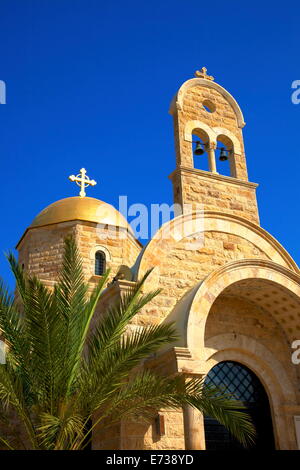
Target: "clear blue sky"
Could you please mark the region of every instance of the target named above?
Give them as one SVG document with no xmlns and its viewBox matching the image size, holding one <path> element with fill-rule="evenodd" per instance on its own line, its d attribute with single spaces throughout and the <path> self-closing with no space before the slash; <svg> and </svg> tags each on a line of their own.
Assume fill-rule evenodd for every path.
<svg viewBox="0 0 300 470">
<path fill-rule="evenodd" d="M 13 248 L 35 215 L 46 206 L 56 200 L 77 194 L 77 187 L 66 178 L 84 166 L 99 184 L 88 193 L 117 206 L 119 195 L 128 195 L 129 203 L 141 202 L 146 204 L 172 201 L 172 187 L 167 177 L 175 167 L 172 120 L 168 113 L 171 98 L 182 83 L 193 76 L 195 70 L 205 65 L 211 75 L 235 97 L 242 109 L 246 123 L 244 134 L 250 182 L 259 182 L 258 199 L 262 226 L 274 235 L 299 263 L 299 222 L 298 218 L 300 154 L 299 143 L 300 106 L 291 103 L 291 82 L 300 78 L 299 55 L 299 2 L 257 2 L 225 1 L 204 2 L 193 0 L 112 1 L 92 0 L 1 0 L 0 37 L 1 50 L 0 77 L 7 84 L 7 105 L 0 105 L 1 163 L 1 216 L 0 253 Z M 6 261 L 2 256 L 0 275 L 9 279 Z"/>
</svg>

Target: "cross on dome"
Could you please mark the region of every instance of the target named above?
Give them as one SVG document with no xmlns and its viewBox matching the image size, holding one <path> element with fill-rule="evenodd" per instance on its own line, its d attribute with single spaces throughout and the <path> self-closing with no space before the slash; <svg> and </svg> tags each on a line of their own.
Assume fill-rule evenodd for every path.
<svg viewBox="0 0 300 470">
<path fill-rule="evenodd" d="M 89 186 L 94 186 L 98 183 L 94 180 L 90 180 L 90 179 L 86 174 L 86 170 L 85 168 L 81 168 L 80 172 L 77 176 L 73 175 L 69 175 L 69 180 L 76 183 L 81 189 L 79 194 L 81 198 L 86 196 L 85 188 Z"/>
</svg>

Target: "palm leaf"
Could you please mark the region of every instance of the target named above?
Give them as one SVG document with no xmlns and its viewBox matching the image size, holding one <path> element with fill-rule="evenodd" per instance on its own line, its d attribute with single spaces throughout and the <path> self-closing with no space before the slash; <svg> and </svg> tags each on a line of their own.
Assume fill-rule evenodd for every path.
<svg viewBox="0 0 300 470">
<path fill-rule="evenodd" d="M 92 429 L 139 416 L 149 421 L 158 409 L 179 409 L 187 404 L 223 423 L 245 446 L 253 437 L 253 427 L 241 404 L 234 401 L 222 391 L 206 386 L 203 381 L 193 380 L 185 382 L 181 376 L 161 377 L 145 369 L 144 361 L 162 347 L 175 341 L 177 336 L 173 326 L 164 324 L 145 327 L 132 326 L 132 319 L 161 291 L 143 292 L 145 283 L 150 271 L 112 306 L 94 315 L 109 273 L 105 274 L 92 293 L 88 296 L 88 286 L 84 281 L 81 259 L 73 236 L 65 239 L 65 250 L 59 279 L 53 289 L 49 290 L 36 278 L 26 275 L 13 256 L 7 256 L 16 279 L 16 297 L 11 296 L 4 285 L 0 283 L 0 330 L 8 348 L 5 365 L 0 366 L 0 389 L 1 415 L 8 415 L 13 408 L 24 425 L 32 449 L 82 449 L 91 438 Z M 87 431 L 87 423 L 95 413 L 99 417 L 94 420 L 92 428 Z"/>
<path fill-rule="evenodd" d="M 111 396 L 109 401 L 101 406 L 99 416 L 91 428 L 78 445 L 82 444 L 95 427 L 100 424 L 102 428 L 111 426 L 122 420 L 142 419 L 146 422 L 151 422 L 159 409 L 171 409 L 180 410 L 182 406 L 189 405 L 197 409 L 204 414 L 215 418 L 222 424 L 245 446 L 251 445 L 256 434 L 251 420 L 247 414 L 241 411 L 245 408 L 241 403 L 226 396 L 217 388 L 207 388 L 203 380 L 192 379 L 186 384 L 181 376 L 169 377 L 161 377 L 148 370 L 137 373 L 132 380 L 120 388 L 118 392 Z"/>
</svg>

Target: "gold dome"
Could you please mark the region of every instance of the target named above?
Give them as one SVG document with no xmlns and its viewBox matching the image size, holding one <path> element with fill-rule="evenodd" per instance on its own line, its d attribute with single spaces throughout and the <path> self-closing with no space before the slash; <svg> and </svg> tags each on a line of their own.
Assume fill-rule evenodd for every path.
<svg viewBox="0 0 300 470">
<path fill-rule="evenodd" d="M 126 229 L 133 234 L 132 228 L 122 214 L 111 205 L 95 198 L 87 197 L 69 197 L 55 202 L 43 209 L 34 219 L 30 226 L 32 228 L 74 220 L 79 220 L 97 223 L 106 225 L 106 224 Z"/>
</svg>

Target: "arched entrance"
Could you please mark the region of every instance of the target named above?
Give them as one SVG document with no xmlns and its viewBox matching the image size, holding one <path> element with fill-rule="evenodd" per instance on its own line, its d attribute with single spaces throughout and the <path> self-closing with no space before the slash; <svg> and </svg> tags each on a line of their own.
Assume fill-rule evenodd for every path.
<svg viewBox="0 0 300 470">
<path fill-rule="evenodd" d="M 243 402 L 247 409 L 246 410 L 251 417 L 255 426 L 257 434 L 253 449 L 261 449 L 268 450 L 275 449 L 272 421 L 268 397 L 263 386 L 255 374 L 242 364 L 232 361 L 222 361 L 213 367 L 207 375 L 205 382 L 223 388 L 237 399 Z M 235 450 L 243 448 L 227 429 L 209 416 L 204 419 L 206 450 Z"/>
<path fill-rule="evenodd" d="M 246 364 L 257 376 L 267 391 L 272 414 L 272 420 L 276 449 L 285 450 L 298 450 L 294 420 L 294 416 L 300 414 L 300 407 L 297 395 L 299 380 L 298 372 L 291 360 L 291 343 L 299 336 L 300 300 L 300 275 L 271 261 L 246 259 L 228 263 L 213 272 L 182 297 L 165 321 L 175 323 L 181 339 L 175 344 L 176 354 L 185 355 L 178 363 L 182 372 L 186 370 L 197 376 L 206 376 L 215 365 L 223 361 L 235 361 L 241 364 Z M 205 449 L 204 426 L 198 426 L 199 419 L 187 410 L 185 414 L 186 422 L 185 426 L 188 449 Z"/>
</svg>

